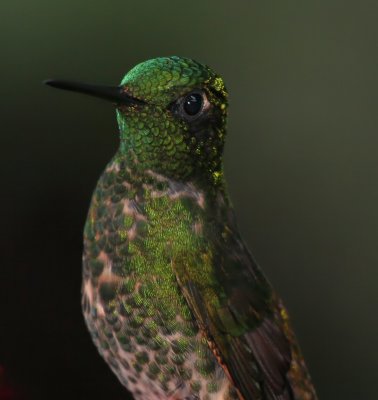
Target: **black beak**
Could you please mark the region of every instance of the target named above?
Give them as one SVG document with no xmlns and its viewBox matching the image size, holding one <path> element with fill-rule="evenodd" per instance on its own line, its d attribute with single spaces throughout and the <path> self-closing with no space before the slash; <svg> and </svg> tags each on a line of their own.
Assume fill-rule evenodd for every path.
<svg viewBox="0 0 378 400">
<path fill-rule="evenodd" d="M 43 83 L 50 86 L 61 89 L 71 91 L 82 93 L 93 96 L 105 99 L 110 101 L 118 105 L 127 105 L 131 106 L 137 104 L 144 104 L 144 101 L 135 98 L 125 93 L 122 87 L 118 86 L 108 86 L 89 84 L 77 82 L 68 81 L 64 80 L 58 80 L 50 79 L 43 82 Z"/>
</svg>

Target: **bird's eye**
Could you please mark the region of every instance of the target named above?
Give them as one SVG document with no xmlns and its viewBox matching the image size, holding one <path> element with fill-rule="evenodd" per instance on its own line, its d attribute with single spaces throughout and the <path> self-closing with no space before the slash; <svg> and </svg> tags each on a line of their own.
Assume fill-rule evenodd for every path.
<svg viewBox="0 0 378 400">
<path fill-rule="evenodd" d="M 190 116 L 194 116 L 198 114 L 202 109 L 203 103 L 203 98 L 201 94 L 199 93 L 191 93 L 184 98 L 183 106 L 184 112 Z"/>
</svg>

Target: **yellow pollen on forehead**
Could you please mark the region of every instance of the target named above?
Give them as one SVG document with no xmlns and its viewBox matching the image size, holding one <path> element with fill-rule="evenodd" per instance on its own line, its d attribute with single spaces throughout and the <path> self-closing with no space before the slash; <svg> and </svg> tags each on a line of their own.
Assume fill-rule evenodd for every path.
<svg viewBox="0 0 378 400">
<path fill-rule="evenodd" d="M 223 80 L 221 77 L 217 77 L 213 80 L 212 85 L 216 91 L 220 92 L 224 97 L 227 97 L 227 94 Z"/>
<path fill-rule="evenodd" d="M 216 77 L 218 78 L 215 78 L 214 83 L 214 88 L 219 91 L 223 90 L 224 89 L 224 85 L 223 81 L 220 77 Z"/>
</svg>

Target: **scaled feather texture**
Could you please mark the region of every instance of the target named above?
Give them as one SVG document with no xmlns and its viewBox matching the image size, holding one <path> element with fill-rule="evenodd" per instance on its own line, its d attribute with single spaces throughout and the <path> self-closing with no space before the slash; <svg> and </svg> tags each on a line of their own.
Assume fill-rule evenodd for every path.
<svg viewBox="0 0 378 400">
<path fill-rule="evenodd" d="M 208 67 L 190 59 L 178 57 L 163 57 L 141 63 L 126 74 L 119 86 L 108 89 L 72 84 L 48 83 L 53 86 L 106 98 L 115 102 L 120 133 L 119 149 L 104 171 L 94 192 L 85 228 L 84 240 L 82 304 L 86 322 L 92 338 L 100 353 L 121 382 L 137 400 L 316 400 L 316 395 L 282 302 L 249 252 L 240 235 L 224 179 L 222 155 L 226 133 L 227 103 L 228 95 L 221 77 Z"/>
</svg>

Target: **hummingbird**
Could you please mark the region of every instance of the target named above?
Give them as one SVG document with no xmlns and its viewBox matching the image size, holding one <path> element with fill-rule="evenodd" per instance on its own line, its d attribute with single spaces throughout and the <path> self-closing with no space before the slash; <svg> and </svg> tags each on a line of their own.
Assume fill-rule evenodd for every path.
<svg viewBox="0 0 378 400">
<path fill-rule="evenodd" d="M 99 352 L 120 381 L 137 400 L 317 400 L 316 393 L 282 301 L 265 276 L 241 237 L 225 181 L 223 160 L 228 104 L 228 94 L 222 77 L 207 66 L 188 58 L 173 56 L 152 59 L 138 64 L 126 74 L 118 86 L 104 86 L 61 80 L 44 81 L 50 86 L 103 98 L 114 103 L 119 129 L 119 148 L 103 172 L 94 191 L 84 229 L 82 308 L 87 327 Z"/>
</svg>

